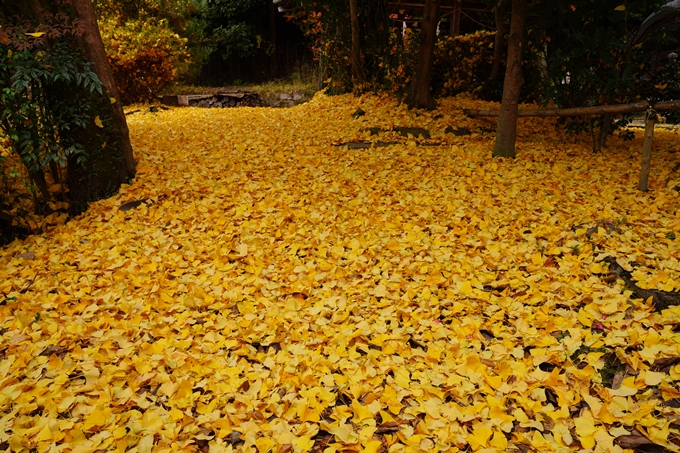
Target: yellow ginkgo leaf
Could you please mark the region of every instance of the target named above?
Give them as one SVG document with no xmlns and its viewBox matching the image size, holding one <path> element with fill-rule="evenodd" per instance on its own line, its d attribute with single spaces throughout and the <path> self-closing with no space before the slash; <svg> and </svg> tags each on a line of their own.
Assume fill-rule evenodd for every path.
<svg viewBox="0 0 680 453">
<path fill-rule="evenodd" d="M 96 427 L 101 427 L 106 425 L 109 421 L 110 413 L 108 410 L 104 410 L 101 406 L 97 406 L 91 414 L 84 420 L 83 425 L 86 431 Z"/>
<path fill-rule="evenodd" d="M 383 444 L 382 441 L 378 440 L 370 440 L 360 451 L 360 453 L 378 453 L 381 449 Z"/>
<path fill-rule="evenodd" d="M 489 445 L 499 451 L 505 451 L 507 447 L 508 443 L 507 439 L 504 434 L 498 431 L 495 431 L 492 438 L 489 443 Z"/>
<path fill-rule="evenodd" d="M 94 120 L 95 125 L 99 127 L 99 128 L 103 128 L 104 126 L 102 122 L 102 121 L 99 116 L 96 116 Z"/>
<path fill-rule="evenodd" d="M 144 414 L 141 421 L 142 427 L 147 430 L 154 430 L 159 428 L 163 426 L 163 422 L 160 416 L 155 412 L 149 409 Z"/>
<path fill-rule="evenodd" d="M 481 423 L 476 423 L 473 428 L 472 433 L 468 434 L 467 440 L 473 450 L 477 450 L 481 448 L 485 448 L 488 446 L 488 442 L 491 437 L 493 433 L 491 428 Z"/>
<path fill-rule="evenodd" d="M 609 394 L 613 396 L 630 396 L 634 395 L 638 393 L 638 389 L 635 383 L 635 376 L 629 376 L 623 380 L 619 388 L 617 389 L 609 389 Z"/>
<path fill-rule="evenodd" d="M 335 428 L 329 428 L 328 432 L 334 435 L 337 439 L 346 444 L 353 444 L 357 443 L 359 439 L 357 434 L 353 429 L 352 425 L 347 424 L 343 424 Z"/>
<path fill-rule="evenodd" d="M 266 437 L 261 437 L 256 440 L 255 444 L 259 453 L 266 453 L 272 450 L 276 443 L 270 438 Z M 300 437 L 298 440 L 298 447 L 300 444 Z"/>
</svg>

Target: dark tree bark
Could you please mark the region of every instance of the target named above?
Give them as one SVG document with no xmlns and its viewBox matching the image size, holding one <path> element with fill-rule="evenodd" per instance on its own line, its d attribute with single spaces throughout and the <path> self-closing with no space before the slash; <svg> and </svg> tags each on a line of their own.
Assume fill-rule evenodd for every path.
<svg viewBox="0 0 680 453">
<path fill-rule="evenodd" d="M 494 43 L 494 52 L 492 69 L 488 80 L 490 84 L 496 81 L 499 74 L 502 63 L 503 45 L 505 38 L 506 29 L 505 24 L 505 10 L 506 0 L 499 0 L 494 9 L 496 28 L 496 33 Z"/>
<path fill-rule="evenodd" d="M 272 46 L 271 63 L 271 78 L 279 78 L 278 50 L 277 45 L 277 32 L 276 21 L 277 7 L 274 3 L 270 1 L 269 4 L 269 19 L 270 37 L 270 41 Z"/>
<path fill-rule="evenodd" d="M 350 15 L 351 25 L 352 45 L 351 54 L 352 76 L 353 87 L 355 92 L 362 91 L 364 83 L 361 61 L 360 34 L 357 0 L 350 0 Z"/>
<path fill-rule="evenodd" d="M 651 165 L 651 156 L 655 124 L 657 119 L 657 115 L 655 111 L 651 109 L 649 109 L 645 116 L 645 131 L 643 145 L 641 172 L 639 182 L 639 191 L 648 191 L 648 181 Z"/>
<path fill-rule="evenodd" d="M 493 152 L 493 157 L 515 157 L 515 148 L 519 98 L 523 83 L 522 68 L 522 48 L 524 33 L 524 27 L 528 10 L 528 0 L 512 0 L 511 20 L 508 43 L 508 52 L 502 102 L 498 122 L 495 146 Z"/>
<path fill-rule="evenodd" d="M 460 34 L 461 5 L 462 1 L 460 0 L 454 0 L 454 9 L 450 19 L 450 36 L 456 36 Z"/>
<path fill-rule="evenodd" d="M 107 57 L 99 31 L 91 0 L 72 0 L 71 3 L 78 18 L 83 21 L 86 31 L 81 41 L 87 58 L 93 63 L 95 72 L 104 85 L 104 93 L 106 97 L 115 100 L 109 105 L 103 104 L 102 108 L 111 109 L 111 124 L 105 124 L 104 130 L 107 134 L 107 139 L 102 148 L 95 150 L 88 149 L 88 158 L 80 163 L 74 160 L 69 161 L 68 174 L 70 197 L 76 211 L 84 209 L 89 202 L 112 195 L 125 182 L 129 182 L 136 174 L 136 165 L 129 137 L 129 133 L 119 94 Z M 97 127 L 91 126 L 93 130 Z"/>
<path fill-rule="evenodd" d="M 433 69 L 434 53 L 437 37 L 437 28 L 440 17 L 440 0 L 426 0 L 424 7 L 424 14 L 421 32 L 421 38 L 412 92 L 407 102 L 409 108 L 414 108 L 432 110 L 437 107 L 431 92 L 431 82 Z"/>
</svg>

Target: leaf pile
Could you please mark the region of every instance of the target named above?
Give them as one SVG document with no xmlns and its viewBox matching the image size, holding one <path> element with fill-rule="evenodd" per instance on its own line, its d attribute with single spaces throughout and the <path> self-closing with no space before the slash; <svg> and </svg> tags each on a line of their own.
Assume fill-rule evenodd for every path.
<svg viewBox="0 0 680 453">
<path fill-rule="evenodd" d="M 128 118 L 140 169 L 137 179 L 115 197 L 93 204 L 85 214 L 46 233 L 0 249 L 0 446 L 15 452 L 260 452 L 611 451 L 651 444 L 680 451 L 680 307 L 656 312 L 650 301 L 632 300 L 624 282 L 611 274 L 603 258 L 614 257 L 646 288 L 680 290 L 678 186 L 679 135 L 671 131 L 657 132 L 649 194 L 636 191 L 640 143 L 613 139 L 602 155 L 592 156 L 587 138 L 563 136 L 551 120 L 521 120 L 517 161 L 491 160 L 494 124 L 465 119 L 459 109 L 488 106 L 462 97 L 447 100 L 432 114 L 410 112 L 384 97 L 318 97 L 293 109 L 180 109 Z M 397 127 L 425 127 L 431 138 L 384 134 L 371 137 L 368 127 L 389 131 Z M 397 144 L 356 150 L 332 145 L 360 140 L 386 140 Z M 443 132 L 449 126 L 469 129 L 471 135 L 457 136 Z M 354 119 L 358 106 L 367 114 Z"/>
</svg>

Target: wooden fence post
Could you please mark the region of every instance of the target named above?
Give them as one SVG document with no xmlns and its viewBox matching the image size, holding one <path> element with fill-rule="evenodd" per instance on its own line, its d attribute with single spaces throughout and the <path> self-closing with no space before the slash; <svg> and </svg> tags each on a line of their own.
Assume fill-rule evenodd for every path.
<svg viewBox="0 0 680 453">
<path fill-rule="evenodd" d="M 645 115 L 645 131 L 643 145 L 642 160 L 642 164 L 639 182 L 639 190 L 644 191 L 648 191 L 648 177 L 650 172 L 651 162 L 651 156 L 655 123 L 657 119 L 657 115 L 656 111 L 650 108 L 647 111 Z"/>
</svg>

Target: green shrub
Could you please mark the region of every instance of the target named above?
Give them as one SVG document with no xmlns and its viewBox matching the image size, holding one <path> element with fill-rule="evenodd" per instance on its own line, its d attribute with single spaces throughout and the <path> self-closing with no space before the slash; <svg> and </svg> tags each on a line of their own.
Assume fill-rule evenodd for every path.
<svg viewBox="0 0 680 453">
<path fill-rule="evenodd" d="M 65 42 L 58 42 L 52 45 L 16 46 L 8 45 L 0 55 L 0 76 L 4 82 L 0 98 L 0 127 L 4 135 L 10 139 L 11 151 L 19 157 L 31 176 L 45 194 L 44 181 L 36 180 L 47 168 L 56 173 L 66 165 L 68 159 L 78 156 L 84 157 L 85 146 L 77 140 L 76 130 L 85 130 L 89 123 L 93 122 L 94 103 L 92 99 L 82 97 L 82 92 L 102 94 L 102 85 L 92 68 L 92 64 L 88 62 Z M 61 176 L 53 173 L 52 180 L 59 181 Z"/>
</svg>

